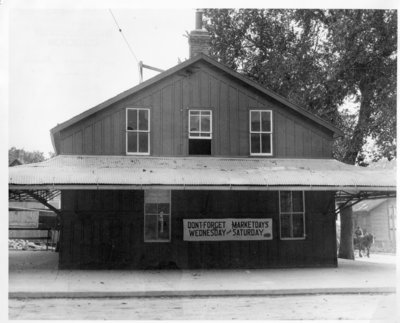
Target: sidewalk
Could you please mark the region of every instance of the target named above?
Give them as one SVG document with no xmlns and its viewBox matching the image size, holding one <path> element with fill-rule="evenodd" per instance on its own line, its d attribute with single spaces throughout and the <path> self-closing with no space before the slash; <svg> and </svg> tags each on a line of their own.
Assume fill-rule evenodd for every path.
<svg viewBox="0 0 400 323">
<path fill-rule="evenodd" d="M 159 270 L 144 271 L 140 270 L 57 270 L 57 253 L 40 251 L 9 251 L 9 298 L 43 298 L 47 297 L 62 298 L 107 297 L 212 296 L 287 295 L 314 294 L 371 293 L 394 293 L 396 289 L 396 265 L 394 256 L 371 255 L 370 259 L 366 260 L 357 258 L 355 261 L 339 259 L 339 268 L 333 268 L 260 269 L 254 270 Z"/>
</svg>

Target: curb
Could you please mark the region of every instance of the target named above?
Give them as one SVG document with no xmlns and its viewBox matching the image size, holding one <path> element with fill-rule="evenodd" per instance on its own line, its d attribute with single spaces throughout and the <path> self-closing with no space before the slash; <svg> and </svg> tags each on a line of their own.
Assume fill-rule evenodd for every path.
<svg viewBox="0 0 400 323">
<path fill-rule="evenodd" d="M 137 291 L 88 291 L 44 292 L 9 292 L 9 299 L 23 299 L 46 298 L 125 298 L 148 297 L 208 297 L 212 296 L 216 297 L 253 296 L 280 296 L 303 295 L 330 294 L 379 294 L 396 293 L 396 287 L 362 287 L 360 288 L 326 288 L 304 289 L 288 289 L 284 290 L 280 289 L 270 290 L 181 290 L 177 291 L 171 290 Z"/>
</svg>

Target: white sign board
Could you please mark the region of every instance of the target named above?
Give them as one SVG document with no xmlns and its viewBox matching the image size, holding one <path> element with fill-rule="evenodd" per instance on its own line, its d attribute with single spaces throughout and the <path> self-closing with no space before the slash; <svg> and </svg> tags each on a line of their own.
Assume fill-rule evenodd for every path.
<svg viewBox="0 0 400 323">
<path fill-rule="evenodd" d="M 247 240 L 272 240 L 272 218 L 242 219 L 224 218 L 222 219 L 183 219 L 183 225 L 184 241 L 224 241 Z"/>
</svg>

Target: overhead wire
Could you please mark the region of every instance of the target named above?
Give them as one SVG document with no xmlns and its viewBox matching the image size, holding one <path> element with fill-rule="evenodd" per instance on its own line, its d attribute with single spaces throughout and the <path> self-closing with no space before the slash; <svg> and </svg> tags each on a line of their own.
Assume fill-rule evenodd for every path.
<svg viewBox="0 0 400 323">
<path fill-rule="evenodd" d="M 109 11 L 118 29 L 130 52 L 138 64 L 139 64 L 139 61 L 133 50 L 124 34 L 121 28 L 118 23 L 116 18 L 113 13 L 111 9 L 109 9 Z"/>
</svg>

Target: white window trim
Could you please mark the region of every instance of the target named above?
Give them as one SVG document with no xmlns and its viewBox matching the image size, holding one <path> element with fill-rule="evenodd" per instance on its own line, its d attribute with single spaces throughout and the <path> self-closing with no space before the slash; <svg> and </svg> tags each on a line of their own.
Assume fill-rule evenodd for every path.
<svg viewBox="0 0 400 323">
<path fill-rule="evenodd" d="M 262 109 L 250 109 L 249 112 L 249 147 L 250 155 L 253 156 L 273 156 L 273 112 L 272 110 Z M 270 114 L 271 126 L 271 130 L 269 131 L 252 131 L 251 128 L 251 113 L 253 112 L 269 112 Z M 270 142 L 271 152 L 269 153 L 252 153 L 251 150 L 251 134 L 254 134 L 252 133 L 259 134 L 270 134 Z M 260 114 L 260 130 L 261 128 L 261 113 Z M 261 146 L 261 142 L 260 140 L 260 144 Z"/>
<path fill-rule="evenodd" d="M 150 155 L 150 149 L 151 151 L 150 144 L 150 138 L 151 130 L 150 132 L 151 121 L 150 123 L 151 118 L 150 109 L 146 108 L 126 108 L 126 122 L 125 129 L 126 135 L 125 133 L 126 145 L 126 155 Z M 143 110 L 148 111 L 148 130 L 128 130 L 128 110 L 134 110 L 138 111 L 139 110 Z M 128 133 L 130 132 L 134 132 L 139 133 L 141 132 L 148 133 L 148 152 L 128 152 Z M 139 143 L 137 142 L 137 146 L 139 149 Z M 139 139 L 139 135 L 137 139 L 138 141 Z"/>
<path fill-rule="evenodd" d="M 307 235 L 306 236 L 306 232 L 305 213 L 306 213 L 305 208 L 305 192 L 301 190 L 303 197 L 303 212 L 281 212 L 281 192 L 283 192 L 284 191 L 279 191 L 279 234 L 280 240 L 305 240 Z M 297 214 L 302 214 L 303 216 L 303 237 L 282 237 L 281 234 L 281 214 L 292 214 L 290 215 Z M 293 231 L 292 234 L 290 235 L 293 235 Z M 289 191 L 292 192 L 294 191 Z M 291 228 L 292 230 L 292 225 Z"/>
<path fill-rule="evenodd" d="M 189 139 L 212 139 L 212 132 L 213 128 L 212 119 L 212 110 L 208 109 L 189 109 L 188 114 L 188 127 Z M 191 131 L 190 128 L 190 120 L 191 112 L 200 112 L 200 117 L 202 112 L 209 112 L 210 114 L 210 130 L 209 132 L 205 131 L 201 131 L 201 129 L 198 131 Z M 197 133 L 200 135 L 198 136 L 191 136 L 191 133 Z M 201 123 L 200 121 L 200 125 L 201 127 Z M 206 136 L 203 135 L 206 134 Z"/>
<path fill-rule="evenodd" d="M 146 240 L 146 211 L 145 206 L 146 208 L 146 201 L 144 197 L 143 208 L 143 217 L 144 215 L 143 221 L 144 219 L 143 226 L 143 232 L 144 242 L 147 243 L 167 243 L 171 242 L 171 229 L 172 223 L 171 225 L 172 211 L 171 197 L 172 193 L 170 189 L 169 192 L 169 202 L 168 200 L 169 206 L 169 239 L 165 239 L 153 240 L 152 239 Z"/>
</svg>

